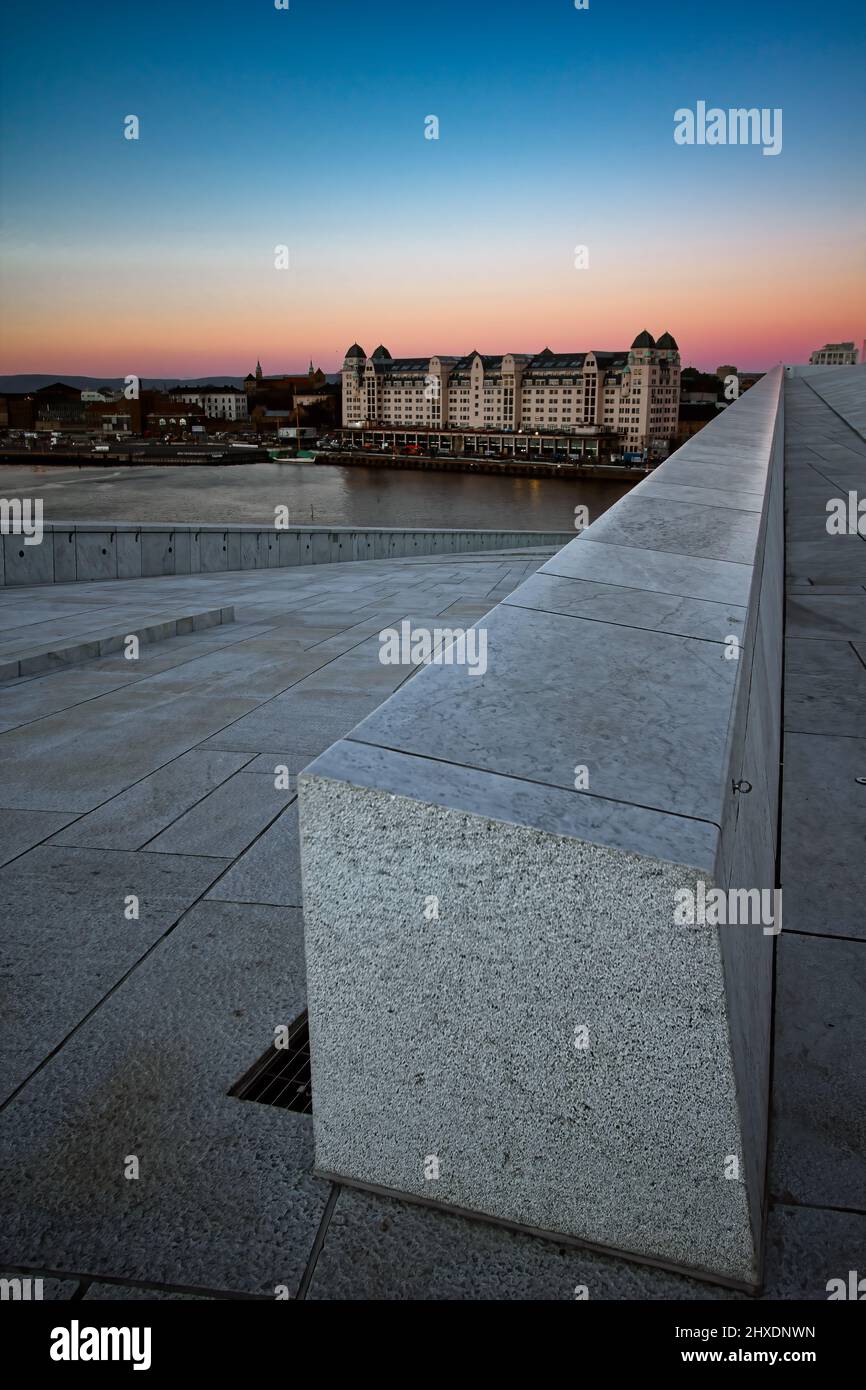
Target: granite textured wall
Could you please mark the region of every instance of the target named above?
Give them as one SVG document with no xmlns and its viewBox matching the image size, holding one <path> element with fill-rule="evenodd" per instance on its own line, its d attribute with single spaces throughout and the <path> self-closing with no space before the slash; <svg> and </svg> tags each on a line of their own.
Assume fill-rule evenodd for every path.
<svg viewBox="0 0 866 1390">
<path fill-rule="evenodd" d="M 565 545 L 573 533 L 476 529 L 312 528 L 276 529 L 250 526 L 142 525 L 108 522 L 81 524 L 46 523 L 40 544 L 27 544 L 23 535 L 0 534 L 0 584 L 19 585 L 192 574 L 350 561 L 454 554 L 532 546 Z"/>
<path fill-rule="evenodd" d="M 761 1277 L 774 914 L 750 921 L 727 890 L 773 890 L 780 733 L 783 556 L 781 370 L 777 368 L 486 616 L 487 667 L 482 675 L 458 664 L 428 665 L 301 775 L 299 783 L 317 1168 L 322 1172 L 753 1287 Z M 718 888 L 727 920 L 701 917 L 701 902 Z M 692 901 L 699 920 L 683 923 L 683 903 Z"/>
</svg>

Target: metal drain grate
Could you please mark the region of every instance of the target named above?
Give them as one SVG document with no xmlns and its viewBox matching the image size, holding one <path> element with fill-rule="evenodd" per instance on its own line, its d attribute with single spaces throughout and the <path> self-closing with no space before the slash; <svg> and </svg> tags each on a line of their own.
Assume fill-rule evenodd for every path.
<svg viewBox="0 0 866 1390">
<path fill-rule="evenodd" d="M 306 1011 L 290 1026 L 287 1047 L 277 1049 L 272 1043 L 265 1053 L 229 1091 L 229 1096 L 308 1114 L 312 1112 L 312 1098 L 308 1015 Z"/>
</svg>

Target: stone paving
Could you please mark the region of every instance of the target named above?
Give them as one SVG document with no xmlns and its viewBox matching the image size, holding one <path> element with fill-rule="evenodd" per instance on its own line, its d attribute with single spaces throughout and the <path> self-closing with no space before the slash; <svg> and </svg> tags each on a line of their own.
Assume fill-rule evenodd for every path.
<svg viewBox="0 0 866 1390">
<path fill-rule="evenodd" d="M 863 891 L 866 835 L 866 539 L 860 534 L 828 534 L 828 501 L 866 495 L 866 443 L 854 426 L 863 421 L 866 373 L 854 368 L 850 375 L 831 372 L 785 382 L 787 579 L 785 692 L 780 870 L 784 925 L 777 948 L 775 1075 L 771 1128 L 770 1192 L 777 1230 L 793 1233 L 813 1263 L 821 1250 L 827 1279 L 866 1269 L 866 914 Z M 853 426 L 837 412 L 849 411 Z"/>
<path fill-rule="evenodd" d="M 45 1278 L 45 1298 L 273 1298 L 276 1288 L 310 1299 L 572 1299 L 581 1284 L 593 1299 L 741 1298 L 708 1283 L 324 1182 L 313 1176 L 310 1117 L 228 1097 L 229 1089 L 305 1006 L 294 774 L 407 680 L 407 669 L 379 664 L 377 633 L 404 618 L 446 627 L 473 623 L 542 563 L 550 552 L 534 551 L 52 587 L 0 594 L 0 631 L 28 613 L 34 624 L 60 622 L 79 605 L 125 603 L 164 613 L 233 604 L 236 622 L 143 647 L 138 662 L 107 656 L 0 688 L 0 897 L 5 915 L 4 1026 L 0 1065 L 0 1270 Z M 853 829 L 835 868 L 815 851 L 832 894 L 822 935 L 805 920 L 783 935 L 780 961 L 771 1217 L 765 1298 L 823 1297 L 827 1278 L 866 1266 L 863 1205 L 862 1084 L 855 1049 L 862 1044 L 865 946 L 851 859 L 864 838 Z M 828 761 L 815 764 L 827 784 L 815 815 L 825 817 L 824 853 L 832 855 L 836 829 L 863 811 L 854 784 L 837 805 L 833 755 L 844 771 L 863 737 L 846 724 L 847 696 L 820 688 L 829 664 L 863 656 L 865 593 L 854 583 L 848 608 L 811 615 L 833 631 L 833 653 L 813 653 L 817 633 L 791 632 L 795 656 L 816 683 L 811 693 L 843 722 L 818 734 L 789 725 L 788 739 L 823 737 Z M 814 815 L 797 828 L 797 791 L 786 803 L 789 863 L 806 892 L 803 840 L 815 840 Z M 850 471 L 864 470 L 864 444 L 816 417 L 805 422 L 851 453 Z M 289 788 L 275 787 L 275 766 L 288 766 Z M 807 459 L 791 475 L 796 488 L 813 466 Z M 808 779 L 810 765 L 805 750 L 793 766 Z M 123 1176 L 132 1155 L 139 1160 L 138 1180 Z M 131 895 L 139 899 L 138 919 L 125 916 Z"/>
</svg>

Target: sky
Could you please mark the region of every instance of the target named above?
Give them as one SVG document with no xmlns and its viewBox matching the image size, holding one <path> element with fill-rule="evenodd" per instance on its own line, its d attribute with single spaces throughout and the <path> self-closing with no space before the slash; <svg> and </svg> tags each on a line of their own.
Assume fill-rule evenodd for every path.
<svg viewBox="0 0 866 1390">
<path fill-rule="evenodd" d="M 268 0 L 115 3 L 49 2 L 6 10 L 0 56 L 0 235 L 2 239 L 0 373 L 172 376 L 243 375 L 260 359 L 266 374 L 317 367 L 336 372 L 349 345 L 386 346 L 394 356 L 626 348 L 640 330 L 674 333 L 684 362 L 711 370 L 723 362 L 752 370 L 800 360 L 827 340 L 866 338 L 866 7 L 851 0 L 823 6 L 801 0 L 659 3 L 595 0 L 579 11 L 572 0 L 289 0 L 285 10 Z M 674 112 L 701 102 L 713 107 L 781 108 L 783 140 L 775 157 L 755 145 L 676 144 Z M 139 117 L 139 139 L 123 138 L 129 115 Z M 424 138 L 431 115 L 438 119 L 438 140 Z M 575 268 L 577 246 L 587 247 L 588 267 Z M 288 269 L 274 265 L 280 246 L 288 247 Z"/>
</svg>

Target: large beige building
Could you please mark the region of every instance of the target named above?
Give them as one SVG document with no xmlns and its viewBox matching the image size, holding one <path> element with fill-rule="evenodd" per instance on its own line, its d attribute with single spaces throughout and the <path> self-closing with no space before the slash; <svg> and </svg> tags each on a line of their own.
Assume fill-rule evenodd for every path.
<svg viewBox="0 0 866 1390">
<path fill-rule="evenodd" d="M 809 360 L 811 365 L 857 365 L 858 353 L 853 341 L 840 343 L 827 343 L 821 348 L 812 352 Z"/>
<path fill-rule="evenodd" d="M 616 430 L 625 448 L 663 454 L 677 429 L 680 383 L 680 359 L 676 341 L 666 332 L 656 342 L 647 331 L 641 332 L 628 350 L 555 353 L 547 348 L 537 355 L 510 353 L 494 357 L 474 351 L 464 357 L 394 358 L 380 345 L 369 358 L 357 343 L 348 350 L 342 368 L 343 422 L 348 428 L 377 425 L 507 432 L 582 431 L 591 426 Z"/>
</svg>

